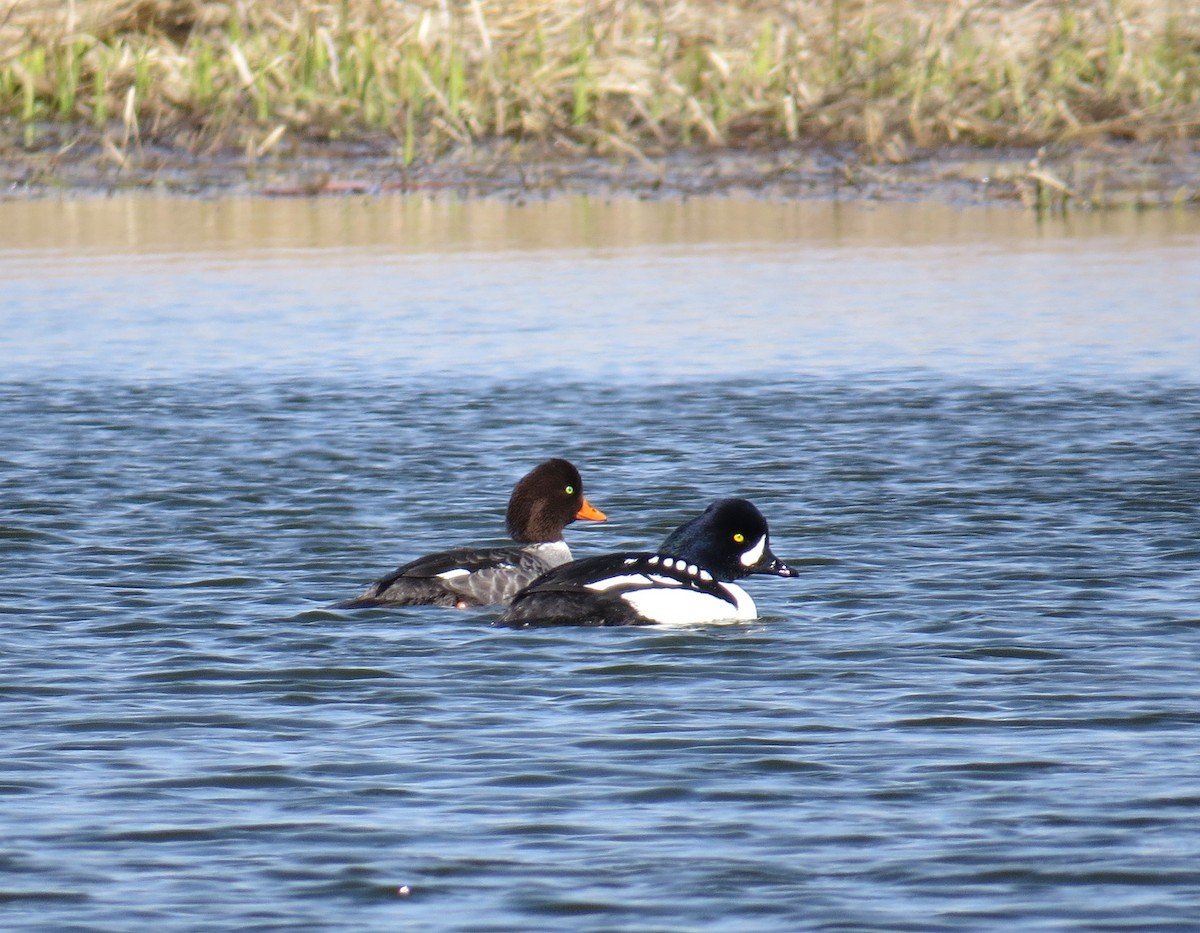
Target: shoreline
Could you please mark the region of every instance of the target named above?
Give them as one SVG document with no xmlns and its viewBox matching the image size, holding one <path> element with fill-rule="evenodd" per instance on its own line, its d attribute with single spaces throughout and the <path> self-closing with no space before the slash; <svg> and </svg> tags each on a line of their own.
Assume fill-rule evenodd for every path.
<svg viewBox="0 0 1200 933">
<path fill-rule="evenodd" d="M 44 126 L 37 149 L 26 149 L 18 139 L 21 127 L 0 125 L 0 200 L 91 197 L 135 193 L 194 198 L 323 197 L 396 194 L 518 200 L 567 196 L 666 198 L 741 195 L 783 200 L 910 201 L 930 200 L 962 205 L 1009 204 L 1040 212 L 1080 210 L 1200 208 L 1200 147 L 1191 143 L 1114 143 L 1033 148 L 940 147 L 887 162 L 861 156 L 856 147 L 799 144 L 759 149 L 696 147 L 644 152 L 633 148 L 618 158 L 558 148 L 495 142 L 464 147 L 435 160 L 404 163 L 402 149 L 390 136 L 300 145 L 262 155 L 228 150 L 200 154 L 156 144 L 118 146 L 109 135 Z"/>
<path fill-rule="evenodd" d="M 381 4 L 373 0 L 71 0 L 0 0 L 0 197 L 83 196 L 140 190 L 187 196 L 295 196 L 443 191 L 462 197 L 546 197 L 569 194 L 687 197 L 741 191 L 778 198 L 895 199 L 931 198 L 972 203 L 1016 203 L 1037 211 L 1200 205 L 1200 12 L 1160 0 L 1087 0 L 1072 5 L 988 1 L 937 7 L 905 0 L 801 0 L 784 6 L 705 0 L 665 4 L 479 0 L 438 5 Z"/>
</svg>

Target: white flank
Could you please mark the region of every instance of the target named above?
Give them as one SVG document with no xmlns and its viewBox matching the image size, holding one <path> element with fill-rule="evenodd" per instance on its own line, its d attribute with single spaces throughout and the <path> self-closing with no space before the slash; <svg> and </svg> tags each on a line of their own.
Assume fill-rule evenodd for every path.
<svg viewBox="0 0 1200 933">
<path fill-rule="evenodd" d="M 666 625 L 689 625 L 707 623 L 749 621 L 757 618 L 756 606 L 750 596 L 735 584 L 721 583 L 722 588 L 736 599 L 736 606 L 722 599 L 693 590 L 669 590 L 658 588 L 640 589 L 623 594 L 622 598 L 626 601 L 644 618 Z"/>
<path fill-rule="evenodd" d="M 766 547 L 767 537 L 764 535 L 753 545 L 741 554 L 739 560 L 743 567 L 750 567 L 759 561 L 762 557 Z"/>
<path fill-rule="evenodd" d="M 439 578 L 445 580 L 449 580 L 469 575 L 471 571 L 461 568 L 457 568 L 435 575 Z"/>
</svg>

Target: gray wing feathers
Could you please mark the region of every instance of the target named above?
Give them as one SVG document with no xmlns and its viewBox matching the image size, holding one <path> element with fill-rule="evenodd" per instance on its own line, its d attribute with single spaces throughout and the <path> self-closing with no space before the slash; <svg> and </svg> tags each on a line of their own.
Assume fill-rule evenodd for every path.
<svg viewBox="0 0 1200 933">
<path fill-rule="evenodd" d="M 414 605 L 471 606 L 506 604 L 521 589 L 564 558 L 557 550 L 549 551 L 544 548 L 504 548 L 447 552 L 414 561 L 374 584 L 358 598 L 335 604 L 337 608 Z"/>
<path fill-rule="evenodd" d="M 538 555 L 525 551 L 514 560 L 479 570 L 461 577 L 448 579 L 443 584 L 447 590 L 460 595 L 480 605 L 507 604 L 519 590 L 550 569 L 551 565 Z"/>
</svg>

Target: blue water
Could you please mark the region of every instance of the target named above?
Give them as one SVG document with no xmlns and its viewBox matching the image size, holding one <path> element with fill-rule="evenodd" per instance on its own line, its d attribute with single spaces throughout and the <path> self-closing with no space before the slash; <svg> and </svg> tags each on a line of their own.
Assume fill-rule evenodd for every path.
<svg viewBox="0 0 1200 933">
<path fill-rule="evenodd" d="M 1194 228 L 1048 230 L 1014 211 L 912 241 L 921 207 L 833 236 L 797 206 L 793 225 L 761 241 L 683 223 L 625 248 L 564 233 L 559 247 L 520 242 L 521 208 L 485 204 L 510 224 L 481 246 L 452 235 L 409 251 L 387 231 L 338 243 L 336 212 L 385 208 L 337 203 L 316 244 L 250 238 L 237 249 L 134 244 L 120 225 L 96 242 L 0 249 L 0 439 L 0 929 L 33 931 L 390 930 L 1195 930 L 1200 916 L 1200 543 L 1200 238 Z M 415 609 L 344 612 L 326 608 L 405 559 L 446 543 L 501 541 L 506 494 L 527 467 L 550 454 L 573 458 L 609 523 L 567 529 L 576 555 L 651 545 L 718 495 L 748 495 L 771 521 L 774 551 L 801 570 L 800 579 L 751 578 L 759 622 L 688 629 L 509 630 L 492 627 L 493 612 Z"/>
</svg>

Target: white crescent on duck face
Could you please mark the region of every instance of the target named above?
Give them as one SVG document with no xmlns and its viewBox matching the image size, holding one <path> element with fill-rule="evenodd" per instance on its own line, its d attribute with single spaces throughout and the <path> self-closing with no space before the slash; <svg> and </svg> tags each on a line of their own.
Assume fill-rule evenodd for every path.
<svg viewBox="0 0 1200 933">
<path fill-rule="evenodd" d="M 756 619 L 758 610 L 752 598 L 733 581 L 756 573 L 795 578 L 798 574 L 772 553 L 766 520 L 752 503 L 740 498 L 715 501 L 703 514 L 678 527 L 663 543 L 657 553 L 619 553 L 573 561 L 553 569 L 518 593 L 499 621 L 514 625 L 597 625 L 692 624 Z"/>
</svg>

